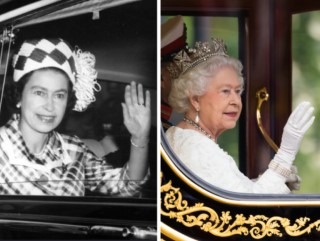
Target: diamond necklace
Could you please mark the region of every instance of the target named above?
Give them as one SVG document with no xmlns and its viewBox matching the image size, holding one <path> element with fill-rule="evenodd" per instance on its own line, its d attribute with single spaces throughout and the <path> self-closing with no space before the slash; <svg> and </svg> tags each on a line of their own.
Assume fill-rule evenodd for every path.
<svg viewBox="0 0 320 241">
<path fill-rule="evenodd" d="M 191 125 L 201 132 L 211 140 L 214 140 L 210 134 L 208 133 L 196 123 L 193 121 L 185 117 L 182 119 L 187 123 Z"/>
</svg>

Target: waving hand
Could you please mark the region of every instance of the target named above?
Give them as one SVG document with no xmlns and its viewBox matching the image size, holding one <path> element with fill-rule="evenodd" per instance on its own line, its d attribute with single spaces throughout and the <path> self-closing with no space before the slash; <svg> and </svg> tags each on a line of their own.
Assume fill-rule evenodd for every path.
<svg viewBox="0 0 320 241">
<path fill-rule="evenodd" d="M 131 84 L 126 86 L 124 98 L 126 103 L 122 103 L 124 120 L 124 124 L 132 136 L 132 140 L 139 145 L 145 145 L 148 140 L 150 129 L 151 123 L 150 96 L 150 92 L 147 90 L 145 93 L 145 99 L 144 97 L 143 88 L 141 84 L 136 85 L 135 81 L 131 82 Z"/>
</svg>

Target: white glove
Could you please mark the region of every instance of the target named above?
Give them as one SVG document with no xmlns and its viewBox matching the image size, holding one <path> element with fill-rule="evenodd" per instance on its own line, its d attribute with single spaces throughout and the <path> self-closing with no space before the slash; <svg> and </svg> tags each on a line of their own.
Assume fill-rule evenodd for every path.
<svg viewBox="0 0 320 241">
<path fill-rule="evenodd" d="M 274 160 L 279 163 L 283 164 L 286 168 L 290 169 L 291 166 L 300 147 L 301 142 L 305 133 L 309 128 L 312 124 L 315 118 L 312 114 L 315 108 L 308 102 L 301 102 L 295 109 L 291 114 L 284 128 L 281 144 L 277 154 L 275 156 Z"/>
</svg>

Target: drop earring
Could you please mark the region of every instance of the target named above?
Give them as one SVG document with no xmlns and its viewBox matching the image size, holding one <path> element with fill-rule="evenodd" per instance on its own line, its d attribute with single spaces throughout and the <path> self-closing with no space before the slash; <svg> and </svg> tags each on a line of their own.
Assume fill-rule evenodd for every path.
<svg viewBox="0 0 320 241">
<path fill-rule="evenodd" d="M 18 102 L 16 105 L 17 108 L 19 109 L 21 106 L 21 102 Z"/>
<path fill-rule="evenodd" d="M 200 119 L 199 116 L 199 110 L 197 110 L 197 113 L 195 119 L 195 123 L 198 124 Z"/>
</svg>

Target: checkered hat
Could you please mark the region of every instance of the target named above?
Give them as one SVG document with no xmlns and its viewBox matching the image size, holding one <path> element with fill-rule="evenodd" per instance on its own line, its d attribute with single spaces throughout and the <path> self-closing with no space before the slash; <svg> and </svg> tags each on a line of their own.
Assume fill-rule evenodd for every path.
<svg viewBox="0 0 320 241">
<path fill-rule="evenodd" d="M 95 56 L 88 52 L 83 52 L 79 49 L 72 51 L 69 45 L 63 39 L 42 39 L 38 40 L 28 40 L 23 43 L 18 53 L 13 57 L 13 66 L 14 68 L 13 79 L 16 83 L 26 74 L 39 69 L 49 67 L 55 67 L 65 72 L 73 84 L 73 89 L 77 98 L 77 101 L 74 110 L 79 111 L 84 111 L 90 103 L 95 101 L 94 91 L 99 91 L 100 87 L 96 80 L 97 76 L 97 72 L 94 68 L 95 62 Z"/>
</svg>

